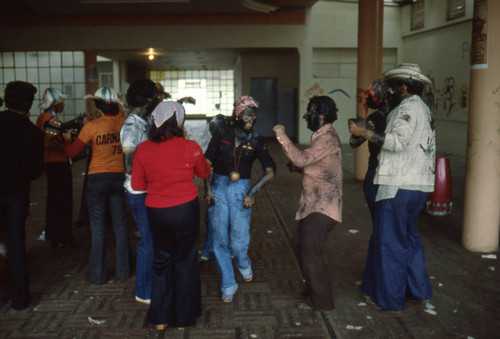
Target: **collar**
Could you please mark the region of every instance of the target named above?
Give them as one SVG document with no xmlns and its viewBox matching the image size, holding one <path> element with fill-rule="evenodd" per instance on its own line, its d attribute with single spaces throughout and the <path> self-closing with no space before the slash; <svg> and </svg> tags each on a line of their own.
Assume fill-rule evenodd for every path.
<svg viewBox="0 0 500 339">
<path fill-rule="evenodd" d="M 51 113 L 54 117 L 58 118 L 58 115 L 53 111 L 49 109 L 48 108 L 45 112 Z"/>
<path fill-rule="evenodd" d="M 310 140 L 313 140 L 319 136 L 327 133 L 328 132 L 333 130 L 333 127 L 331 123 L 327 123 L 312 134 L 311 138 L 313 138 Z"/>
</svg>

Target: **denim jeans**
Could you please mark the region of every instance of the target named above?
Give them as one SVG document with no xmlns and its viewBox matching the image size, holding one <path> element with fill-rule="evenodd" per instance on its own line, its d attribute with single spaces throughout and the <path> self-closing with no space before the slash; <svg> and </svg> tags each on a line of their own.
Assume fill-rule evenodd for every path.
<svg viewBox="0 0 500 339">
<path fill-rule="evenodd" d="M 126 193 L 131 211 L 136 222 L 141 238 L 137 245 L 136 267 L 135 290 L 135 295 L 141 299 L 148 300 L 151 298 L 151 292 L 153 277 L 153 267 L 154 252 L 153 243 L 145 202 L 146 194 L 132 194 L 126 191 Z"/>
<path fill-rule="evenodd" d="M 249 179 L 241 179 L 235 182 L 231 181 L 228 176 L 219 175 L 215 174 L 212 180 L 211 187 L 216 203 L 208 208 L 210 231 L 212 236 L 214 253 L 222 280 L 221 288 L 223 294 L 233 294 L 237 287 L 234 274 L 231 258 L 231 253 L 235 258 L 236 266 L 244 278 L 252 273 L 251 264 L 247 254 L 250 238 L 249 230 L 251 215 L 251 208 L 245 208 L 243 204 L 244 198 L 249 190 L 250 186 Z"/>
<path fill-rule="evenodd" d="M 91 283 L 98 284 L 103 284 L 107 282 L 106 252 L 104 236 L 105 236 L 105 215 L 108 204 L 111 215 L 115 240 L 116 253 L 115 256 L 115 277 L 118 279 L 124 279 L 130 277 L 129 248 L 128 231 L 125 218 L 125 195 L 123 191 L 123 183 L 124 179 L 122 173 L 99 173 L 88 175 L 87 196 L 91 234 L 91 248 L 87 278 Z"/>
<path fill-rule="evenodd" d="M 208 212 L 207 212 L 204 219 L 205 227 L 206 230 L 205 237 L 202 249 L 201 254 L 204 257 L 210 258 L 212 257 L 213 259 L 213 241 L 212 236 L 210 230 L 210 225 L 208 216 Z"/>
</svg>

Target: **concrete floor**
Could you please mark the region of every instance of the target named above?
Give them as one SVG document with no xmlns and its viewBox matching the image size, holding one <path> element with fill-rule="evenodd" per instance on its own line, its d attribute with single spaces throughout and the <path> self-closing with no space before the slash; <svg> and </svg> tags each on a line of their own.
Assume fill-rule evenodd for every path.
<svg viewBox="0 0 500 339">
<path fill-rule="evenodd" d="M 232 304 L 224 304 L 220 299 L 220 280 L 214 261 L 201 264 L 203 314 L 195 325 L 182 331 L 172 328 L 160 333 L 145 321 L 147 307 L 134 301 L 134 276 L 122 282 L 116 282 L 111 274 L 108 284 L 96 286 L 85 281 L 89 248 L 89 227 L 74 228 L 74 237 L 80 245 L 77 249 L 53 249 L 48 242 L 35 240 L 44 228 L 44 212 L 46 185 L 44 175 L 32 184 L 31 213 L 27 222 L 27 247 L 30 265 L 32 304 L 24 311 L 11 310 L 7 292 L 6 260 L 0 257 L 0 338 L 105 338 L 109 337 L 226 338 L 495 338 L 500 337 L 499 259 L 485 259 L 481 254 L 468 252 L 461 246 L 464 182 L 464 158 L 450 157 L 453 180 L 453 210 L 450 216 L 440 218 L 421 213 L 416 226 L 424 245 L 427 267 L 435 293 L 431 301 L 435 314 L 428 313 L 426 305 L 411 302 L 400 315 L 383 311 L 362 304 L 363 296 L 360 286 L 371 228 L 369 215 L 362 192 L 362 183 L 353 179 L 353 152 L 348 146 L 344 146 L 344 200 L 343 223 L 336 226 L 327 240 L 327 259 L 331 275 L 336 307 L 333 311 L 317 312 L 299 310 L 295 306 L 300 301 L 301 277 L 289 240 L 295 226 L 294 217 L 300 193 L 300 175 L 288 172 L 285 159 L 279 145 L 270 141 L 269 148 L 278 166 L 278 172 L 274 181 L 258 194 L 252 218 L 250 254 L 255 274 L 252 283 L 242 283 Z M 85 161 L 79 161 L 73 167 L 75 199 L 75 220 L 80 201 Z M 113 236 L 109 227 L 107 238 L 109 272 L 113 272 Z M 129 213 L 131 243 L 134 249 L 138 239 L 134 234 L 136 227 Z M 256 165 L 254 179 L 262 172 Z"/>
</svg>

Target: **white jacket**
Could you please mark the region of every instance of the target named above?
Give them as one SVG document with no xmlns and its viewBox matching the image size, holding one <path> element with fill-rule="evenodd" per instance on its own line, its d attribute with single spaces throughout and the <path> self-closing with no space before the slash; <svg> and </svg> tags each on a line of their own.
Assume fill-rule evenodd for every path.
<svg viewBox="0 0 500 339">
<path fill-rule="evenodd" d="M 385 132 L 385 140 L 379 155 L 379 163 L 374 180 L 374 184 L 394 186 L 429 186 L 434 187 L 435 173 L 435 159 L 436 151 L 434 122 L 429 108 L 418 95 L 414 95 L 405 99 L 389 113 L 387 125 Z"/>
</svg>

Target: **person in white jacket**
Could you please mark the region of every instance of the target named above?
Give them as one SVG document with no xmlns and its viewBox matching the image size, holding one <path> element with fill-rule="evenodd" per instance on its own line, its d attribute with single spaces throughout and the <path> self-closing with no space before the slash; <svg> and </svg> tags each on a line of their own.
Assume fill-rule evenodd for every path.
<svg viewBox="0 0 500 339">
<path fill-rule="evenodd" d="M 425 201 L 428 193 L 434 191 L 436 149 L 434 123 L 429 107 L 422 101 L 421 96 L 424 86 L 431 81 L 422 73 L 419 64 L 402 64 L 395 68 L 384 73 L 384 78 L 390 89 L 389 102 L 391 111 L 388 116 L 387 126 L 384 133 L 377 133 L 362 124 L 348 123 L 351 134 L 363 137 L 369 141 L 380 145 L 379 163 L 373 183 L 379 185 L 376 198 L 373 234 L 370 239 L 369 247 L 362 285 L 367 301 L 374 302 L 384 310 L 404 310 L 406 298 L 426 300 L 432 297 L 432 289 L 425 265 L 422 243 L 415 229 L 414 224 Z"/>
</svg>

